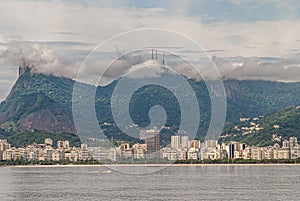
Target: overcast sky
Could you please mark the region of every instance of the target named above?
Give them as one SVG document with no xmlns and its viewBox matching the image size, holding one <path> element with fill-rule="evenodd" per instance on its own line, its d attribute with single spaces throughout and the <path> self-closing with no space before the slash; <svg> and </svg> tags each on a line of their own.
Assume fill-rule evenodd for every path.
<svg viewBox="0 0 300 201">
<path fill-rule="evenodd" d="M 35 52 L 31 57 L 38 58 L 37 54 L 42 52 L 45 57 L 38 59 L 46 63 L 50 60 L 51 64 L 42 70 L 50 73 L 54 71 L 61 76 L 74 77 L 81 63 L 89 53 L 100 43 L 116 34 L 138 28 L 159 28 L 168 29 L 181 33 L 194 40 L 202 46 L 214 60 L 223 75 L 229 78 L 248 79 L 262 79 L 284 81 L 300 81 L 299 65 L 300 57 L 300 3 L 296 0 L 262 0 L 258 1 L 250 0 L 170 0 L 161 1 L 157 0 L 146 1 L 136 0 L 131 1 L 123 0 L 91 1 L 87 0 L 59 1 L 24 1 L 2 0 L 0 4 L 0 51 L 1 57 L 0 66 L 1 70 L 0 81 L 0 101 L 6 96 L 17 77 L 17 66 L 12 57 L 17 46 L 32 47 Z"/>
</svg>

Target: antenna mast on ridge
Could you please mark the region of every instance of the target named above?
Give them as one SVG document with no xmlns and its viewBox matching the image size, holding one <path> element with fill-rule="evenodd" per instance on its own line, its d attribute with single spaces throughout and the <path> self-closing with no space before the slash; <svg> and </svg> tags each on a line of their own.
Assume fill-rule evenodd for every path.
<svg viewBox="0 0 300 201">
<path fill-rule="evenodd" d="M 151 56 L 152 60 L 154 59 L 153 50 L 152 48 L 152 58 Z"/>
</svg>

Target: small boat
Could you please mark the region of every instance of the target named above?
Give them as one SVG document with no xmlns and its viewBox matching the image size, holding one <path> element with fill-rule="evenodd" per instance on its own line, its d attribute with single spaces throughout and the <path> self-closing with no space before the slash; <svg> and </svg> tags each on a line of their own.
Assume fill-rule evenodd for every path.
<svg viewBox="0 0 300 201">
<path fill-rule="evenodd" d="M 112 172 L 111 170 L 104 170 L 100 172 L 103 173 L 108 174 Z"/>
</svg>

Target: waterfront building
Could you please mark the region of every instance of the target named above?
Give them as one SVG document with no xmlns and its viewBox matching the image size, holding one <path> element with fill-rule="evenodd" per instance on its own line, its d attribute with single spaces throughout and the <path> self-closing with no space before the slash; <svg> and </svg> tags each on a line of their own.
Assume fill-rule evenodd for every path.
<svg viewBox="0 0 300 201">
<path fill-rule="evenodd" d="M 100 160 L 98 161 L 105 160 L 109 160 L 110 158 L 110 152 L 108 148 L 98 147 L 94 147 L 96 148 L 91 148 L 92 150 L 93 155 L 92 155 L 94 160 Z"/>
<path fill-rule="evenodd" d="M 29 150 L 25 148 L 19 148 L 18 151 L 19 149 L 20 158 L 24 160 L 29 160 Z"/>
<path fill-rule="evenodd" d="M 243 151 L 242 149 L 242 158 L 245 159 L 251 159 L 251 148 L 250 147 L 246 147 Z"/>
<path fill-rule="evenodd" d="M 269 146 L 264 148 L 265 155 L 265 159 L 270 159 L 268 160 L 273 159 L 274 159 L 274 147 L 273 146 Z"/>
<path fill-rule="evenodd" d="M 83 150 L 87 150 L 88 146 L 87 144 L 81 144 L 80 148 Z"/>
<path fill-rule="evenodd" d="M 251 147 L 251 159 L 257 160 L 261 160 L 265 159 L 265 155 L 264 152 L 261 147 Z"/>
<path fill-rule="evenodd" d="M 70 145 L 69 141 L 58 141 L 57 144 L 57 148 L 60 149 L 69 149 L 70 147 L 69 143 Z"/>
<path fill-rule="evenodd" d="M 92 158 L 90 157 L 91 155 L 88 150 L 88 145 L 86 144 L 81 144 L 81 147 L 79 151 L 79 160 L 84 161 L 90 160 Z"/>
<path fill-rule="evenodd" d="M 43 156 L 45 161 L 51 161 L 53 157 L 52 158 L 53 148 L 52 147 L 48 145 L 44 151 L 44 156 Z"/>
<path fill-rule="evenodd" d="M 69 161 L 74 161 L 72 162 L 77 161 L 79 160 L 79 151 L 77 150 L 68 150 L 70 151 L 66 151 L 65 154 L 65 159 Z"/>
<path fill-rule="evenodd" d="M 190 147 L 189 142 L 189 137 L 187 136 L 182 136 L 181 139 L 181 148 L 185 149 L 183 148 L 189 148 Z"/>
<path fill-rule="evenodd" d="M 205 141 L 205 148 L 213 148 L 217 147 L 218 143 L 218 141 L 216 140 L 209 140 Z"/>
<path fill-rule="evenodd" d="M 141 144 L 137 143 L 133 145 L 133 155 L 135 159 L 144 159 L 146 155 L 147 145 L 145 144 Z"/>
<path fill-rule="evenodd" d="M 29 152 L 29 159 L 30 161 L 39 160 L 39 153 L 38 149 L 31 149 Z"/>
<path fill-rule="evenodd" d="M 130 147 L 129 143 L 123 143 L 119 146 L 120 152 L 120 157 L 125 158 L 131 158 L 133 155 L 133 149 L 131 148 Z"/>
<path fill-rule="evenodd" d="M 64 147 L 64 141 L 57 141 L 57 148 L 59 149 L 63 149 Z"/>
<path fill-rule="evenodd" d="M 190 143 L 190 148 L 192 148 L 199 149 L 201 146 L 201 142 L 198 140 L 191 140 Z"/>
<path fill-rule="evenodd" d="M 197 149 L 192 147 L 192 148 L 189 149 L 187 153 L 187 159 L 189 159 L 198 160 L 199 158 L 199 152 L 198 154 L 199 150 Z"/>
<path fill-rule="evenodd" d="M 53 140 L 50 138 L 46 138 L 44 142 L 47 146 L 48 145 L 52 146 L 53 144 Z"/>
<path fill-rule="evenodd" d="M 6 149 L 10 149 L 11 147 L 11 145 L 6 141 L 8 140 L 0 140 L 0 149 L 3 153 Z"/>
<path fill-rule="evenodd" d="M 298 142 L 297 137 L 290 137 L 289 140 L 289 146 L 290 148 L 297 147 L 298 146 Z"/>
<path fill-rule="evenodd" d="M 63 148 L 68 150 L 69 148 L 70 150 L 70 142 L 68 141 L 64 141 L 64 147 Z"/>
<path fill-rule="evenodd" d="M 65 160 L 65 154 L 64 150 L 58 149 L 54 150 L 53 149 L 52 156 L 52 160 L 55 161 L 60 161 Z"/>
<path fill-rule="evenodd" d="M 230 158 L 242 158 L 243 154 L 243 150 L 246 148 L 246 144 L 238 142 L 230 142 L 228 146 L 230 146 L 227 149 Z"/>
<path fill-rule="evenodd" d="M 288 148 L 282 148 L 278 149 L 278 158 L 276 159 L 289 159 L 290 157 L 290 149 Z"/>
<path fill-rule="evenodd" d="M 181 146 L 181 137 L 176 135 L 177 136 L 171 136 L 171 147 L 174 148 L 179 149 Z"/>
<path fill-rule="evenodd" d="M 297 146 L 291 147 L 290 150 L 290 157 L 291 159 L 295 159 L 299 158 L 300 151 L 300 147 L 298 144 Z"/>
<path fill-rule="evenodd" d="M 159 158 L 160 156 L 160 135 L 159 130 L 158 130 L 155 128 L 148 130 L 141 130 L 140 133 L 140 139 L 145 140 L 145 142 L 147 146 L 147 153 L 146 158 Z"/>
<path fill-rule="evenodd" d="M 289 148 L 289 141 L 288 140 L 284 140 L 282 143 L 282 148 Z"/>
<path fill-rule="evenodd" d="M 150 129 L 140 133 L 142 138 L 145 140 L 145 144 L 136 143 L 131 148 L 129 143 L 123 143 L 118 147 L 114 148 L 94 147 L 88 147 L 87 144 L 83 144 L 79 147 L 70 148 L 69 141 L 57 141 L 57 150 L 51 146 L 51 138 L 45 139 L 45 144 L 34 144 L 21 148 L 12 147 L 6 140 L 0 140 L 0 160 L 16 160 L 20 159 L 32 161 L 35 160 L 60 161 L 64 160 L 75 161 L 82 160 L 84 161 L 93 159 L 102 161 L 107 160 L 116 161 L 120 158 L 133 158 L 137 159 L 152 158 L 163 158 L 169 160 L 182 160 L 191 159 L 198 160 L 209 159 L 213 160 L 227 158 L 263 160 L 264 159 L 297 159 L 300 155 L 300 147 L 296 137 L 292 137 L 287 140 L 282 140 L 282 147 L 276 142 L 274 146 L 258 147 L 253 146 L 249 148 L 245 143 L 235 142 L 231 142 L 218 144 L 216 140 L 208 140 L 201 144 L 200 141 L 196 140 L 188 141 L 188 136 L 171 136 L 171 146 L 163 148 L 160 152 L 159 133 L 157 129 Z"/>
<path fill-rule="evenodd" d="M 174 148 L 166 147 L 162 149 L 162 158 L 169 160 L 174 161 L 179 159 L 179 150 Z"/>
<path fill-rule="evenodd" d="M 115 148 L 110 148 L 109 150 L 108 159 L 112 161 L 117 161 L 117 153 Z"/>
<path fill-rule="evenodd" d="M 41 149 L 37 150 L 39 151 L 39 155 L 38 158 L 39 156 L 39 161 L 44 161 L 44 149 L 39 148 Z"/>
<path fill-rule="evenodd" d="M 13 149 L 6 149 L 3 153 L 3 158 L 2 156 L 3 160 L 13 160 L 14 156 L 13 158 Z"/>
</svg>

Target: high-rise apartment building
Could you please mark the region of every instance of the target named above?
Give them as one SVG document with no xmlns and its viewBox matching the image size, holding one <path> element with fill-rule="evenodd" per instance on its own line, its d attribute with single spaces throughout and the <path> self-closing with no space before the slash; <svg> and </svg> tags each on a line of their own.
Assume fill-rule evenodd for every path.
<svg viewBox="0 0 300 201">
<path fill-rule="evenodd" d="M 174 148 L 178 148 L 176 149 L 180 148 L 181 144 L 180 141 L 181 143 L 181 137 L 179 136 L 171 136 L 171 147 Z"/>
<path fill-rule="evenodd" d="M 146 158 L 159 158 L 160 156 L 160 135 L 159 130 L 158 130 L 155 128 L 147 130 L 141 130 L 140 133 L 140 139 L 145 140 L 146 146 L 147 144 L 147 153 Z"/>
</svg>

